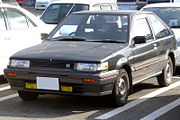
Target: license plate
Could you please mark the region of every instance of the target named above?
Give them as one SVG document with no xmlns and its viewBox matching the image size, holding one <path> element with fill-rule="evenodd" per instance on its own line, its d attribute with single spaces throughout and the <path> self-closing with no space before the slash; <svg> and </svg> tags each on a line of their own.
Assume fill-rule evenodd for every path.
<svg viewBox="0 0 180 120">
<path fill-rule="evenodd" d="M 72 86 L 61 86 L 61 91 L 66 92 L 72 92 L 73 89 Z"/>
<path fill-rule="evenodd" d="M 25 88 L 32 89 L 36 89 L 37 87 L 38 86 L 34 83 L 26 83 L 25 86 Z"/>
<path fill-rule="evenodd" d="M 57 78 L 43 77 L 36 77 L 37 89 L 50 90 L 59 90 L 59 79 Z"/>
</svg>

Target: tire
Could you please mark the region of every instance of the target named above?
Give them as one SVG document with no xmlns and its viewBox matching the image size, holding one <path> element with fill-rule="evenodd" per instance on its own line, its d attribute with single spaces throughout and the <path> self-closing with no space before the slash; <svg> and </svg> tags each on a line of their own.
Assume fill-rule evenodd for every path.
<svg viewBox="0 0 180 120">
<path fill-rule="evenodd" d="M 33 92 L 19 91 L 18 90 L 19 97 L 25 101 L 27 101 L 36 100 L 39 95 L 38 93 Z"/>
<path fill-rule="evenodd" d="M 114 102 L 113 102 L 115 106 L 122 106 L 127 103 L 128 98 L 129 88 L 128 90 L 129 86 L 129 77 L 126 71 L 127 70 L 121 69 L 117 79 L 115 82 L 115 83 L 112 95 L 113 99 Z"/>
<path fill-rule="evenodd" d="M 160 87 L 165 87 L 170 85 L 172 80 L 173 72 L 173 65 L 172 61 L 170 57 L 168 57 L 168 59 L 167 63 L 162 72 L 162 74 L 160 74 L 157 78 L 158 83 Z"/>
</svg>

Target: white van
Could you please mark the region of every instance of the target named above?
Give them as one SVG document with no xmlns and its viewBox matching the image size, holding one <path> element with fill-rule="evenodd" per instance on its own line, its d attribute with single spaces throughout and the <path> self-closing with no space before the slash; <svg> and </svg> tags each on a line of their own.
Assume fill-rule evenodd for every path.
<svg viewBox="0 0 180 120">
<path fill-rule="evenodd" d="M 72 12 L 87 10 L 117 10 L 118 8 L 117 4 L 117 0 L 56 0 L 52 2 L 51 2 L 47 9 L 43 12 L 40 18 L 43 21 L 47 24 L 53 24 L 53 28 L 60 22 L 61 22 L 63 18 L 70 14 Z"/>
</svg>

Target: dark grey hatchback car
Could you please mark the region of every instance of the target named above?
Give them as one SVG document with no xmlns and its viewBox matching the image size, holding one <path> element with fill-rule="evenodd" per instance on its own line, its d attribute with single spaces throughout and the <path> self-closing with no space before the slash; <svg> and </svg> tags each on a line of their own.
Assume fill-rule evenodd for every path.
<svg viewBox="0 0 180 120">
<path fill-rule="evenodd" d="M 175 57 L 176 43 L 173 32 L 169 28 L 164 22 L 160 20 L 157 16 L 150 12 L 126 11 L 96 11 L 92 12 L 80 12 L 74 13 L 69 16 L 60 24 L 54 29 L 43 43 L 23 50 L 11 56 L 9 65 L 5 71 L 5 76 L 11 86 L 11 88 L 17 90 L 20 97 L 24 100 L 33 100 L 37 98 L 39 94 L 60 94 L 75 95 L 96 96 L 111 95 L 112 103 L 118 106 L 122 106 L 127 102 L 129 90 L 130 90 L 132 86 L 142 81 L 152 77 L 157 76 L 157 79 L 160 86 L 167 86 L 171 83 L 175 61 Z"/>
</svg>

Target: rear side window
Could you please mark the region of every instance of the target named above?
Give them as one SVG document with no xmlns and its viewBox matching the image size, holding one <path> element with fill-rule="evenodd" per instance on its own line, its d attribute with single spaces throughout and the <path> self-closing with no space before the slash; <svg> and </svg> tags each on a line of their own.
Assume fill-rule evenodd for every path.
<svg viewBox="0 0 180 120">
<path fill-rule="evenodd" d="M 93 6 L 93 9 L 96 10 L 101 10 L 101 8 L 100 4 L 97 4 Z"/>
<path fill-rule="evenodd" d="M 135 19 L 133 26 L 133 37 L 140 36 L 145 36 L 146 38 L 146 40 L 152 40 L 153 39 L 153 35 L 147 21 L 145 18 L 137 18 L 139 19 Z"/>
<path fill-rule="evenodd" d="M 101 4 L 101 9 L 104 10 L 112 10 L 112 8 L 111 4 Z"/>
<path fill-rule="evenodd" d="M 0 31 L 6 30 L 6 27 L 3 14 L 4 13 L 0 12 Z"/>
<path fill-rule="evenodd" d="M 149 14 L 148 17 L 151 23 L 153 30 L 155 34 L 155 38 L 157 39 L 165 37 L 171 35 L 170 31 L 162 24 L 160 20 L 153 15 L 151 14 Z"/>
<path fill-rule="evenodd" d="M 26 29 L 30 27 L 34 27 L 34 26 L 26 17 L 26 16 L 17 11 L 12 9 L 8 9 L 6 12 L 8 19 L 10 23 L 11 28 L 12 30 L 19 29 Z"/>
</svg>

